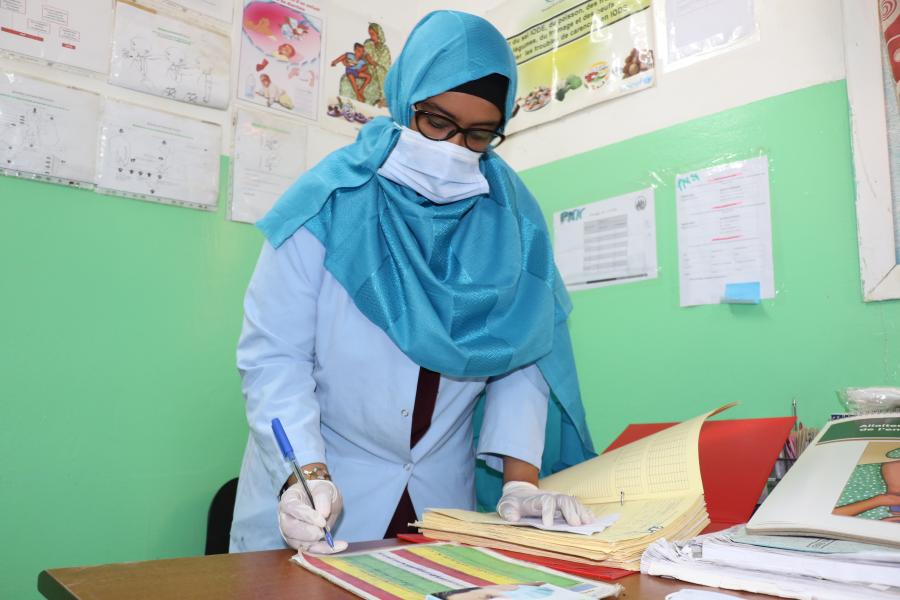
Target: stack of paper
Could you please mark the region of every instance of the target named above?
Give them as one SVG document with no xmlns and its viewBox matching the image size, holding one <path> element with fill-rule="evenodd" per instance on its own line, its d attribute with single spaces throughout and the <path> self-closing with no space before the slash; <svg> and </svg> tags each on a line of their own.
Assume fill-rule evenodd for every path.
<svg viewBox="0 0 900 600">
<path fill-rule="evenodd" d="M 705 419 L 732 406 L 728 405 L 612 451 L 543 479 L 540 483 L 541 488 L 570 494 L 579 498 L 600 518 L 612 521 L 611 525 L 602 531 L 585 536 L 574 532 L 546 531 L 512 526 L 495 513 L 487 514 L 461 510 L 435 509 L 427 511 L 417 525 L 427 537 L 592 564 L 639 570 L 641 552 L 656 539 L 687 539 L 699 533 L 709 522 L 704 500 L 699 464 L 698 445 L 700 430 Z"/>
<path fill-rule="evenodd" d="M 883 600 L 900 598 L 900 551 L 889 547 L 823 538 L 753 535 L 748 534 L 742 525 L 728 530 L 695 538 L 686 542 L 671 542 L 659 540 L 650 545 L 641 560 L 641 571 L 648 574 L 672 577 L 697 584 L 810 600 Z"/>
<path fill-rule="evenodd" d="M 560 599 L 572 597 L 598 599 L 618 596 L 623 588 L 619 585 L 589 580 L 509 558 L 488 550 L 465 547 L 453 544 L 435 543 L 393 547 L 331 555 L 319 555 L 300 552 L 292 558 L 294 562 L 358 596 L 370 600 L 381 600 L 388 598 L 419 599 L 432 596 L 442 598 L 452 596 L 447 592 L 467 590 L 484 586 L 502 586 L 508 593 L 521 586 L 519 598 L 549 597 L 547 592 L 555 588 Z M 472 594 L 466 597 L 500 598 L 497 588 L 484 590 L 484 595 Z M 548 584 L 553 587 L 537 590 L 542 584 Z"/>
</svg>

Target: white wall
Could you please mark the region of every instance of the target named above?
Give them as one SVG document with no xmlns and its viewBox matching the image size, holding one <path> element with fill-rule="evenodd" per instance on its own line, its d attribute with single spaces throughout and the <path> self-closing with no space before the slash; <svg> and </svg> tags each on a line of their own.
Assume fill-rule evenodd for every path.
<svg viewBox="0 0 900 600">
<path fill-rule="evenodd" d="M 613 143 L 678 123 L 812 85 L 845 78 L 840 0 L 758 0 L 760 42 L 673 72 L 659 72 L 655 88 L 610 101 L 512 136 L 501 148 L 501 154 L 516 169 L 525 169 Z M 0 70 L 9 69 L 100 92 L 106 95 L 218 123 L 224 127 L 223 153 L 230 153 L 230 111 L 222 111 L 173 102 L 109 85 L 100 77 L 88 79 L 40 65 L 26 65 L 0 57 Z M 330 4 L 371 14 L 395 25 L 405 35 L 425 13 L 438 8 L 449 8 L 484 14 L 501 0 L 396 1 L 372 0 L 362 3 L 352 0 L 331 0 Z M 343 139 L 333 134 L 312 130 L 310 137 L 318 149 L 310 158 L 315 159 Z M 240 23 L 236 16 L 231 30 L 236 54 Z M 239 0 L 235 2 L 236 14 L 241 4 Z M 323 0 L 321 4 L 327 8 L 329 1 Z"/>
<path fill-rule="evenodd" d="M 223 126 L 222 154 L 231 154 L 232 113 L 236 103 L 232 102 L 228 110 L 219 110 L 177 102 L 107 84 L 105 75 L 85 75 L 43 65 L 9 58 L 0 55 L 0 73 L 9 71 L 40 78 L 59 84 L 69 85 L 96 92 L 104 96 L 133 102 L 152 108 L 208 121 Z M 419 19 L 430 11 L 447 5 L 436 1 L 418 2 L 402 2 L 386 0 L 369 0 L 364 3 L 352 0 L 309 0 L 323 6 L 327 14 L 327 7 L 332 5 L 376 17 L 393 24 L 405 36 Z M 315 122 L 297 119 L 313 127 L 310 132 L 310 162 L 316 162 L 335 147 L 348 142 L 349 138 L 315 127 Z M 230 27 L 206 20 L 206 24 L 232 37 L 232 88 L 236 87 L 238 58 L 240 39 L 240 10 L 243 5 L 243 0 L 235 0 L 235 16 Z M 471 0 L 455 3 L 464 9 L 472 10 L 479 3 Z M 136 0 L 147 5 L 154 6 L 153 0 Z"/>
<path fill-rule="evenodd" d="M 821 83 L 845 78 L 841 0 L 756 0 L 759 23 L 759 41 L 749 45 L 671 72 L 659 68 L 657 84 L 654 88 L 604 103 L 541 126 L 515 134 L 500 149 L 500 154 L 517 170 L 526 169 L 714 113 Z M 484 15 L 503 0 L 459 0 L 415 2 L 381 2 L 371 2 L 385 19 L 400 24 L 401 31 L 408 32 L 419 18 L 433 9 L 448 8 Z M 353 3 L 342 0 L 340 4 L 352 7 Z"/>
<path fill-rule="evenodd" d="M 780 94 L 845 77 L 842 24 L 840 0 L 757 0 L 760 37 L 759 42 L 672 72 L 658 72 L 657 87 L 604 103 L 541 126 L 515 134 L 501 147 L 499 153 L 518 171 L 597 148 L 686 121 Z"/>
</svg>

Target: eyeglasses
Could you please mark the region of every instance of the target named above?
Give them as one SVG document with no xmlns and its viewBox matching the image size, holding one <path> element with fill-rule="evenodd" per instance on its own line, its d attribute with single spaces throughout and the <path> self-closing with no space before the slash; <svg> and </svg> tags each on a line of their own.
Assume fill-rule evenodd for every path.
<svg viewBox="0 0 900 600">
<path fill-rule="evenodd" d="M 446 141 L 458 134 L 463 134 L 466 147 L 475 152 L 484 152 L 500 145 L 506 139 L 503 134 L 495 130 L 480 128 L 463 128 L 450 118 L 428 111 L 416 109 L 414 115 L 415 122 L 419 132 L 427 138 L 436 141 Z"/>
</svg>

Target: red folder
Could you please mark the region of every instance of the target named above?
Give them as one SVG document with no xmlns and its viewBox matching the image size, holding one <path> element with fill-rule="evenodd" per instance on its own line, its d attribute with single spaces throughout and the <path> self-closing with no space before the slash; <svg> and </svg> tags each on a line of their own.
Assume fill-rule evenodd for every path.
<svg viewBox="0 0 900 600">
<path fill-rule="evenodd" d="M 702 426 L 699 442 L 699 460 L 708 513 L 712 523 L 705 531 L 717 531 L 749 520 L 778 456 L 786 441 L 794 422 L 794 417 L 707 421 Z M 612 443 L 605 452 L 609 451 L 672 426 L 677 423 L 631 424 Z"/>
</svg>

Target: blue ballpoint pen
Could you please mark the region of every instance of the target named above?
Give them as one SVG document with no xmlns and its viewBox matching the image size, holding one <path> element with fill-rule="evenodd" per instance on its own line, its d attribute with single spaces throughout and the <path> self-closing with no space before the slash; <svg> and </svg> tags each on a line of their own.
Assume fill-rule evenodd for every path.
<svg viewBox="0 0 900 600">
<path fill-rule="evenodd" d="M 294 475 L 302 485 L 306 493 L 311 506 L 315 508 L 313 497 L 299 466 L 297 463 L 294 451 L 279 418 L 274 418 L 271 423 L 273 432 L 279 447 L 284 457 L 290 464 L 293 470 Z M 334 548 L 334 542 L 330 531 L 326 523 L 324 527 L 325 540 L 333 550 Z"/>
</svg>

